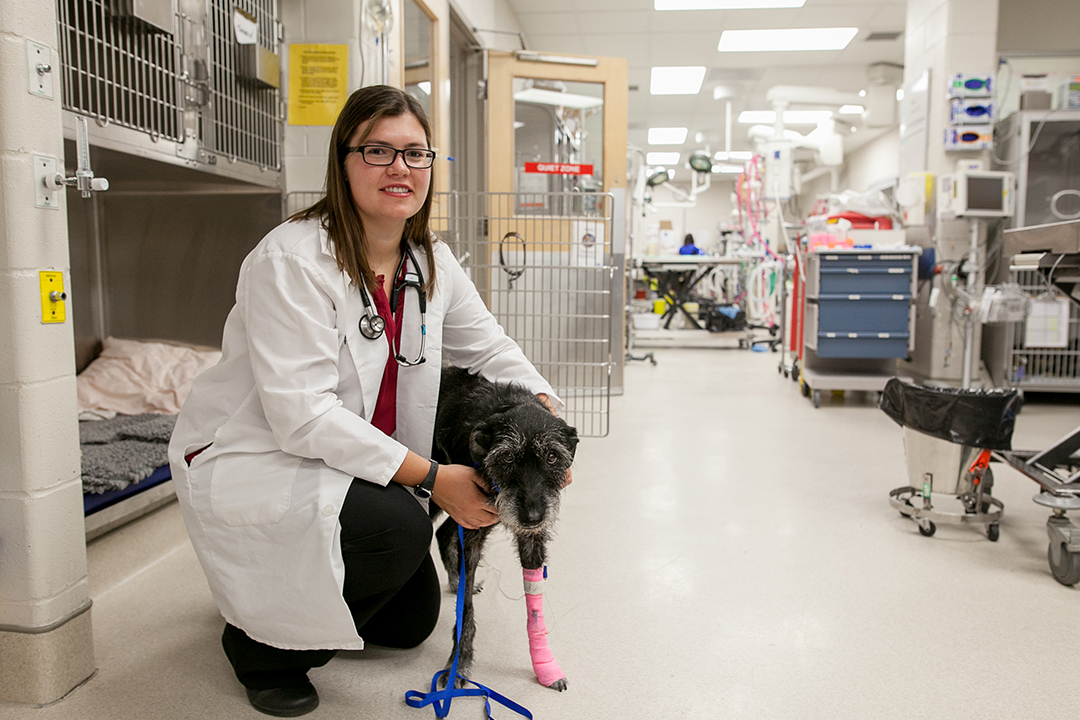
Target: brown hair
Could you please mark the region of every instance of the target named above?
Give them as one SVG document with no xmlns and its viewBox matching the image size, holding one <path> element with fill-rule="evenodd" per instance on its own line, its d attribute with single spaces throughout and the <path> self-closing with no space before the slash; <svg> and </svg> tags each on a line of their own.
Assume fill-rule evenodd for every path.
<svg viewBox="0 0 1080 720">
<path fill-rule="evenodd" d="M 357 287 L 363 285 L 373 292 L 377 286 L 375 276 L 363 253 L 366 239 L 362 221 L 354 204 L 344 168 L 345 149 L 359 125 L 369 123 L 359 141 L 363 144 L 378 119 L 412 114 L 424 129 L 427 146 L 431 148 L 431 129 L 424 110 L 417 100 L 398 88 L 384 85 L 376 85 L 358 89 L 350 95 L 339 115 L 332 131 L 327 168 L 324 197 L 311 206 L 292 215 L 288 221 L 318 219 L 326 230 L 339 269 L 347 274 Z M 428 228 L 433 196 L 433 183 L 429 183 L 427 195 L 421 209 L 406 221 L 402 239 L 423 249 L 427 257 L 427 274 L 424 287 L 425 294 L 429 299 L 435 282 L 435 263 L 431 234 Z"/>
</svg>

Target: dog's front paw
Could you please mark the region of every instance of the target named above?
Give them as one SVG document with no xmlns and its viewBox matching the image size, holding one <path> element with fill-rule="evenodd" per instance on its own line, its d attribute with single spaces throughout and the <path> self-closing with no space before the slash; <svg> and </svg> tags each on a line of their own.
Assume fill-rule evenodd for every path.
<svg viewBox="0 0 1080 720">
<path fill-rule="evenodd" d="M 568 689 L 568 682 L 565 677 L 555 681 L 547 686 L 548 687 L 555 690 L 560 692 L 564 691 Z"/>
</svg>

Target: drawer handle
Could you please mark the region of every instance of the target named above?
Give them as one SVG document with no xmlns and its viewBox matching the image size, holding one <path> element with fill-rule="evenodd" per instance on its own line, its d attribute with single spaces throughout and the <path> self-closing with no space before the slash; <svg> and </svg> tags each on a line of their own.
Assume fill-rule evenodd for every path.
<svg viewBox="0 0 1080 720">
<path fill-rule="evenodd" d="M 830 332 L 828 333 L 826 333 L 826 337 L 829 338 L 836 338 L 836 333 Z"/>
<path fill-rule="evenodd" d="M 898 294 L 894 294 L 892 297 L 893 300 L 904 300 L 906 296 Z"/>
<path fill-rule="evenodd" d="M 857 258 L 859 260 L 872 260 L 874 256 L 870 255 L 858 255 Z"/>
<path fill-rule="evenodd" d="M 858 333 L 848 333 L 848 337 L 853 339 L 857 339 L 858 337 Z"/>
<path fill-rule="evenodd" d="M 890 334 L 888 333 L 878 333 L 878 338 L 882 339 L 886 339 L 890 338 Z"/>
<path fill-rule="evenodd" d="M 847 268 L 847 273 L 856 275 L 859 274 L 859 270 L 856 268 Z"/>
<path fill-rule="evenodd" d="M 904 274 L 908 272 L 908 268 L 889 268 L 888 271 L 889 274 Z"/>
<path fill-rule="evenodd" d="M 856 295 L 848 295 L 848 299 L 851 300 L 859 300 L 861 299 L 861 295 L 860 295 L 854 294 Z"/>
</svg>

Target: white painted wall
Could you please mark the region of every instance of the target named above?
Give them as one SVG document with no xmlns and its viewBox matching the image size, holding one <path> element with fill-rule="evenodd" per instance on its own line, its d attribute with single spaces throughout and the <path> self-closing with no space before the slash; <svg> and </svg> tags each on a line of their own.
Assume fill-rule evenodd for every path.
<svg viewBox="0 0 1080 720">
<path fill-rule="evenodd" d="M 643 226 L 654 225 L 664 221 L 671 222 L 673 231 L 681 244 L 683 236 L 688 233 L 694 234 L 696 246 L 708 251 L 712 251 L 718 238 L 718 228 L 720 224 L 727 225 L 732 222 L 732 211 L 735 206 L 729 197 L 734 190 L 734 183 L 732 179 L 713 180 L 710 188 L 696 196 L 696 206 L 691 208 L 656 207 L 657 204 L 677 202 L 678 198 L 665 187 L 654 188 L 651 192 L 653 200 L 652 209 L 646 209 L 643 219 Z M 690 189 L 689 184 L 677 182 L 673 183 L 688 193 Z"/>
<path fill-rule="evenodd" d="M 503 32 L 516 33 L 522 32 L 522 28 L 514 10 L 506 0 L 450 0 L 450 6 L 465 22 L 468 27 L 483 30 L 494 30 L 505 31 L 500 33 L 482 32 L 476 33 L 478 39 L 487 49 L 514 50 L 522 49 L 517 36 Z"/>
</svg>

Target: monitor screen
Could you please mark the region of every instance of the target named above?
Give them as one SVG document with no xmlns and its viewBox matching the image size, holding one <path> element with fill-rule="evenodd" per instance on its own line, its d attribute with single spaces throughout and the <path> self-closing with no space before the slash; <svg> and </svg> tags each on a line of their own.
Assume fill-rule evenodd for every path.
<svg viewBox="0 0 1080 720">
<path fill-rule="evenodd" d="M 1002 211 L 1004 199 L 1003 188 L 1003 177 L 987 177 L 967 176 L 967 206 L 968 210 L 989 211 Z"/>
</svg>

